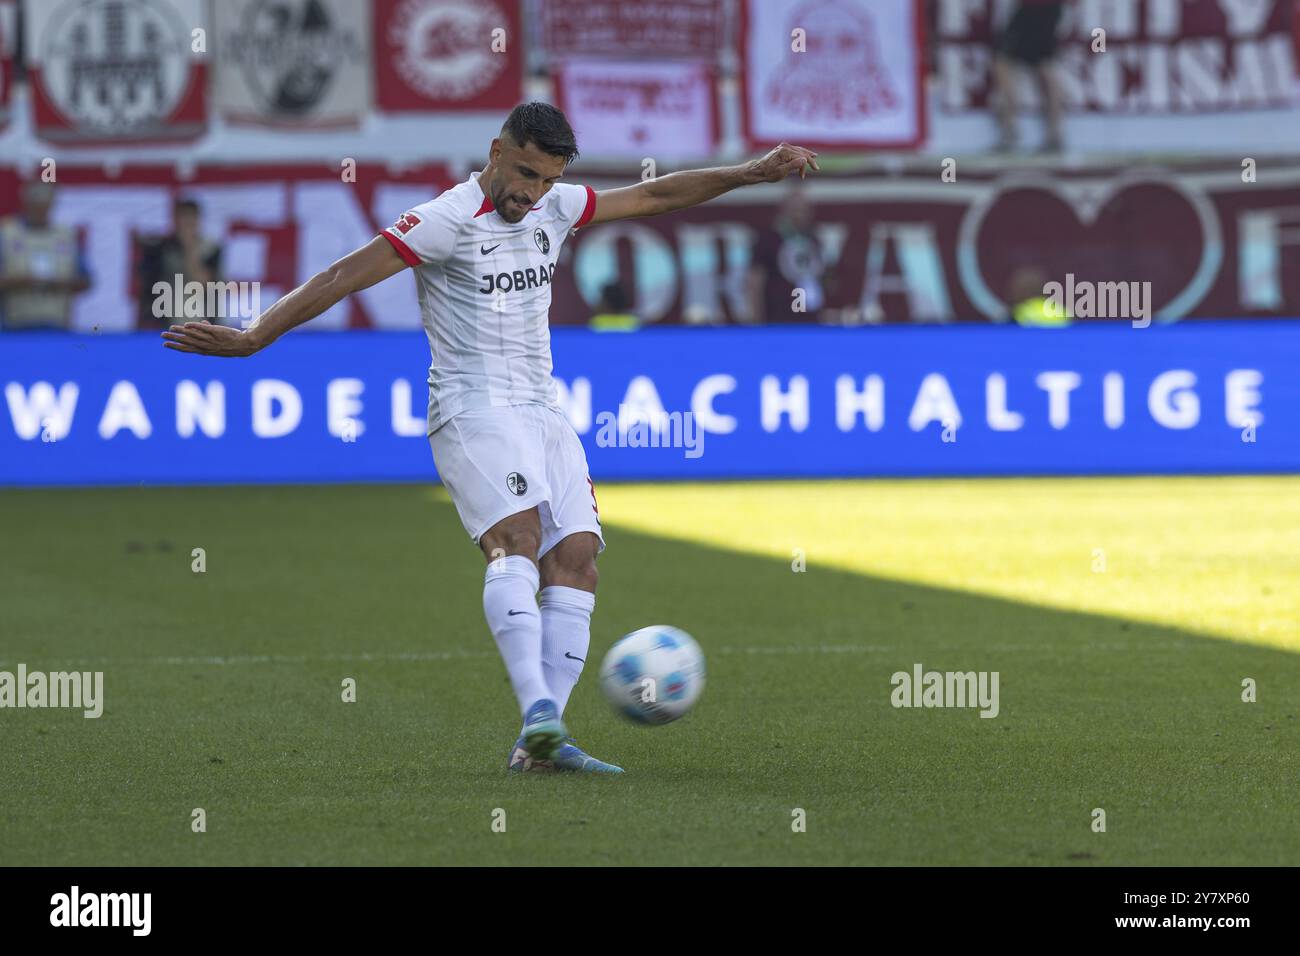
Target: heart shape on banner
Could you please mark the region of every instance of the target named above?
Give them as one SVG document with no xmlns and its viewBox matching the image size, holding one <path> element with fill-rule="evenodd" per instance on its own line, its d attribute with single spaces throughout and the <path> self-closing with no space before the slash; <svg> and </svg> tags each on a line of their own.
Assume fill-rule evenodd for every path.
<svg viewBox="0 0 1300 956">
<path fill-rule="evenodd" d="M 1042 272 L 1048 281 L 1064 283 L 1071 272 L 1076 282 L 1151 282 L 1151 310 L 1158 321 L 1172 321 L 1184 315 L 1206 296 L 1222 263 L 1223 247 L 1219 218 L 1210 200 L 1196 188 L 1157 178 L 1157 172 L 1135 172 L 1108 179 L 1070 180 L 1018 173 L 997 183 L 969 208 L 961 226 L 957 249 L 959 272 L 968 298 L 983 315 L 995 321 L 1006 321 L 1012 309 L 1003 299 L 1015 273 L 1028 267 Z"/>
</svg>

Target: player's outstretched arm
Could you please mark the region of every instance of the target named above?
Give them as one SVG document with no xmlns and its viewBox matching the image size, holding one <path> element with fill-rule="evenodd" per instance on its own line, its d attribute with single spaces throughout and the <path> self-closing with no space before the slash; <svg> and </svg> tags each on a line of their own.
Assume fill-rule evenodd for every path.
<svg viewBox="0 0 1300 956">
<path fill-rule="evenodd" d="M 167 348 L 188 352 L 226 357 L 248 356 L 268 346 L 286 332 L 324 312 L 351 293 L 364 289 L 405 269 L 407 265 L 387 240 L 377 236 L 367 244 L 339 260 L 276 302 L 245 330 L 201 322 L 192 322 L 172 326 L 162 333 Z"/>
<path fill-rule="evenodd" d="M 738 187 L 767 182 L 777 182 L 796 172 L 803 178 L 809 168 L 818 171 L 817 154 L 806 148 L 782 143 L 760 158 L 735 166 L 677 172 L 628 187 L 598 192 L 593 223 L 655 215 L 700 204 Z"/>
</svg>

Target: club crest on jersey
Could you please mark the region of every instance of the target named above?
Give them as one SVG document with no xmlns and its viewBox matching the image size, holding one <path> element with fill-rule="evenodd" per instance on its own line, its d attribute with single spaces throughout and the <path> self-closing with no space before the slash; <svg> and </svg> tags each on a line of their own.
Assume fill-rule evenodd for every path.
<svg viewBox="0 0 1300 956">
<path fill-rule="evenodd" d="M 523 496 L 527 490 L 527 482 L 523 475 L 517 472 L 512 472 L 507 476 L 506 483 L 509 490 L 517 496 Z"/>
<path fill-rule="evenodd" d="M 536 244 L 543 255 L 549 254 L 550 244 L 549 236 L 543 228 L 538 227 L 534 230 L 533 237 Z"/>
<path fill-rule="evenodd" d="M 404 235 L 421 222 L 417 216 L 410 212 L 406 212 L 396 221 L 393 228 L 398 232 Z"/>
</svg>

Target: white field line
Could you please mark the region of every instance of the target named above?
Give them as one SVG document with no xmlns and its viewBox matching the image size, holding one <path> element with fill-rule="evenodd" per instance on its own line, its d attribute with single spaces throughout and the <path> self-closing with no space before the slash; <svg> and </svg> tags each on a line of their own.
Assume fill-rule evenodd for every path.
<svg viewBox="0 0 1300 956">
<path fill-rule="evenodd" d="M 496 651 L 464 651 L 338 654 L 320 655 L 264 655 L 192 656 L 45 658 L 40 657 L 28 658 L 21 662 L 34 669 L 33 661 L 42 665 L 71 665 L 77 667 L 118 664 L 161 664 L 187 666 L 201 665 L 214 666 L 285 664 L 395 662 L 442 662 L 464 660 L 497 659 Z M 971 653 L 971 646 L 951 647 L 931 644 L 922 650 L 913 646 L 891 645 L 823 645 L 750 646 L 745 647 L 725 646 L 707 648 L 707 655 L 827 655 L 900 653 L 914 656 L 919 653 L 932 657 L 937 653 L 952 652 Z M 986 645 L 979 648 L 980 652 L 1009 653 L 1042 652 L 1059 653 L 1063 650 L 1074 649 L 1102 652 L 1169 651 L 1190 648 L 1195 641 L 1160 641 L 1072 644 L 1064 648 L 1052 642 Z M 0 660 L 0 668 L 15 667 L 20 661 Z"/>
</svg>

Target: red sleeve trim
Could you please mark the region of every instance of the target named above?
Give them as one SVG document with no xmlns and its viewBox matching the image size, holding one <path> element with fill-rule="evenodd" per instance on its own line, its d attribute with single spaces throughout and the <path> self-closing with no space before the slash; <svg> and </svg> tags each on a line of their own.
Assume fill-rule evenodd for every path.
<svg viewBox="0 0 1300 956">
<path fill-rule="evenodd" d="M 596 194 L 590 186 L 584 186 L 587 193 L 587 200 L 585 209 L 573 228 L 577 229 L 587 225 L 594 215 L 596 207 Z"/>
<path fill-rule="evenodd" d="M 392 245 L 399 255 L 408 266 L 417 266 L 422 264 L 420 258 L 400 239 L 385 230 L 379 234 Z"/>
</svg>

